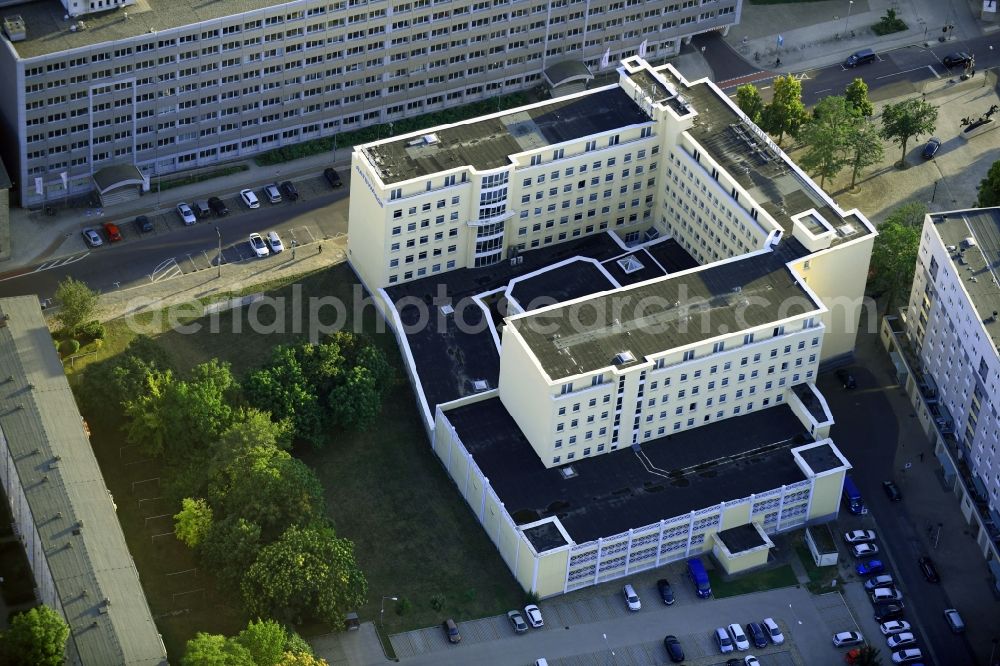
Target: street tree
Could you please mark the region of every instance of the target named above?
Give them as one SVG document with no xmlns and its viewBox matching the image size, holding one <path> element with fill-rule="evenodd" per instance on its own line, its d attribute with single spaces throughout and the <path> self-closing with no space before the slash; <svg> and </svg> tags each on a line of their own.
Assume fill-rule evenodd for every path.
<svg viewBox="0 0 1000 666">
<path fill-rule="evenodd" d="M 920 227 L 903 226 L 897 222 L 886 222 L 878 227 L 879 234 L 874 241 L 871 258 L 869 283 L 873 291 L 883 293 L 890 309 L 894 304 L 897 298 L 908 293 L 913 279 L 921 232 Z"/>
<path fill-rule="evenodd" d="M 884 223 L 894 223 L 899 224 L 905 227 L 911 227 L 922 228 L 928 209 L 926 205 L 920 202 L 909 202 L 898 207 L 887 217 Z"/>
<path fill-rule="evenodd" d="M 0 634 L 0 656 L 3 664 L 30 664 L 40 666 L 61 666 L 66 662 L 65 647 L 70 631 L 68 625 L 59 613 L 51 608 L 43 605 L 14 615 L 7 630 Z"/>
<path fill-rule="evenodd" d="M 797 138 L 800 127 L 808 120 L 808 114 L 802 101 L 802 93 L 801 82 L 791 74 L 784 76 L 778 76 L 773 83 L 773 97 L 771 102 L 764 107 L 761 116 L 761 128 L 778 138 L 776 142 L 780 145 L 785 133 Z"/>
<path fill-rule="evenodd" d="M 98 300 L 98 294 L 92 290 L 83 282 L 68 276 L 59 283 L 55 293 L 55 298 L 60 306 L 55 317 L 71 336 L 73 335 L 82 324 L 93 319 Z"/>
<path fill-rule="evenodd" d="M 848 107 L 857 115 L 864 117 L 870 117 L 874 112 L 874 107 L 868 96 L 868 87 L 862 78 L 855 78 L 851 83 L 846 86 L 844 95 L 847 101 Z"/>
<path fill-rule="evenodd" d="M 304 528 L 292 526 L 275 542 L 264 547 L 242 580 L 242 592 L 245 605 L 250 614 L 260 617 L 270 617 L 297 624 L 310 619 L 332 623 L 339 622 L 347 610 L 362 605 L 367 597 L 367 582 L 354 557 L 354 544 L 350 541 L 336 536 L 331 528 L 313 526 Z"/>
<path fill-rule="evenodd" d="M 254 662 L 250 652 L 234 638 L 228 638 L 222 635 L 199 632 L 193 639 L 188 640 L 184 654 L 181 660 L 182 666 L 253 666 Z"/>
<path fill-rule="evenodd" d="M 863 170 L 880 162 L 884 156 L 884 146 L 878 129 L 869 119 L 863 117 L 855 119 L 851 125 L 847 135 L 847 165 L 851 170 L 851 189 L 855 188 L 858 177 Z"/>
<path fill-rule="evenodd" d="M 826 178 L 833 178 L 848 164 L 849 158 L 846 148 L 848 135 L 854 119 L 844 97 L 830 96 L 820 101 L 811 120 L 802 126 L 800 137 L 808 147 L 800 160 L 800 164 L 808 171 L 820 176 L 820 186 L 824 188 Z"/>
<path fill-rule="evenodd" d="M 175 534 L 179 540 L 190 548 L 195 548 L 202 542 L 211 529 L 213 518 L 212 509 L 204 499 L 183 498 L 182 503 L 182 508 L 180 512 L 174 515 L 175 527 Z"/>
<path fill-rule="evenodd" d="M 913 98 L 894 104 L 888 104 L 882 111 L 882 138 L 900 144 L 902 150 L 901 159 L 897 166 L 905 166 L 907 144 L 911 138 L 933 133 L 935 128 L 939 110 L 934 106 L 924 101 Z"/>
<path fill-rule="evenodd" d="M 736 93 L 736 101 L 737 105 L 748 117 L 753 122 L 759 125 L 764 106 L 764 103 L 758 88 L 752 84 L 745 84 L 738 87 Z"/>
<path fill-rule="evenodd" d="M 985 178 L 980 182 L 978 193 L 978 207 L 991 207 L 1000 205 L 1000 161 L 996 161 L 991 166 Z"/>
</svg>

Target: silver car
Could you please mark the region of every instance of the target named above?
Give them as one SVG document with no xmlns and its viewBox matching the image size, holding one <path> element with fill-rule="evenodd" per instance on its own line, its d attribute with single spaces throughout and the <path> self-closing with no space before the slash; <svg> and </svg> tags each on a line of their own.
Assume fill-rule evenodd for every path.
<svg viewBox="0 0 1000 666">
<path fill-rule="evenodd" d="M 177 204 L 176 210 L 183 223 L 186 225 L 192 225 L 197 222 L 197 218 L 191 207 L 186 203 L 182 203 Z"/>
</svg>

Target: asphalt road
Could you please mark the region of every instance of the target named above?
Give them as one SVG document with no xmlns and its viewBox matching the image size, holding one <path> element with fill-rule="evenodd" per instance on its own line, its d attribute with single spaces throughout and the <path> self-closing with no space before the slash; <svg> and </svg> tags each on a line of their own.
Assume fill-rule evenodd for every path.
<svg viewBox="0 0 1000 666">
<path fill-rule="evenodd" d="M 278 261 L 274 256 L 257 259 L 249 247 L 248 238 L 251 232 L 278 231 L 288 253 L 293 239 L 300 245 L 307 245 L 347 230 L 335 228 L 332 220 L 313 216 L 306 222 L 300 219 L 303 215 L 347 197 L 349 193 L 349 183 L 336 190 L 330 190 L 320 177 L 296 182 L 301 195 L 298 201 L 270 205 L 262 198 L 260 209 L 250 210 L 239 201 L 237 193 L 221 194 L 231 212 L 224 218 L 210 217 L 191 226 L 184 226 L 172 208 L 150 216 L 156 226 L 152 232 L 141 233 L 133 226 L 131 217 L 121 220 L 111 217 L 81 221 L 79 228 L 98 227 L 105 222 L 117 222 L 123 235 L 122 241 L 97 247 L 0 276 L 0 297 L 35 294 L 43 300 L 52 298 L 59 282 L 68 275 L 86 283 L 93 289 L 103 292 L 166 280 L 190 272 L 219 266 L 219 236 L 221 232 L 223 265 L 246 261 Z M 164 206 L 170 201 L 164 192 L 162 199 Z M 79 238 L 83 249 L 82 237 L 75 231 L 71 233 Z"/>
<path fill-rule="evenodd" d="M 854 465 L 851 475 L 859 487 L 869 509 L 868 516 L 854 518 L 857 528 L 877 529 L 881 558 L 904 592 L 905 617 L 914 627 L 922 648 L 929 644 L 936 660 L 924 658 L 924 662 L 959 666 L 976 663 L 965 638 L 950 632 L 941 616 L 943 609 L 955 607 L 941 585 L 928 583 L 919 570 L 917 560 L 924 552 L 918 534 L 919 516 L 911 516 L 906 501 L 907 488 L 901 477 L 903 471 L 894 469 L 895 446 L 885 445 L 899 440 L 899 417 L 882 391 L 875 376 L 863 368 L 853 367 L 851 371 L 859 384 L 855 391 L 845 391 L 831 372 L 821 375 L 817 384 L 827 400 L 835 420 L 831 436 L 845 455 Z M 904 497 L 901 502 L 890 502 L 880 485 L 886 479 L 893 479 L 900 485 Z M 848 514 L 845 510 L 841 515 L 842 523 L 849 523 Z"/>
</svg>

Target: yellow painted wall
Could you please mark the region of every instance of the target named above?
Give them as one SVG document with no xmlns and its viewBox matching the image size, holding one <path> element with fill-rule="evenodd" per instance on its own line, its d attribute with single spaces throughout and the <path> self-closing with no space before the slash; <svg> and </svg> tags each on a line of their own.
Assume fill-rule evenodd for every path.
<svg viewBox="0 0 1000 666">
<path fill-rule="evenodd" d="M 538 566 L 538 572 L 535 593 L 542 598 L 562 593 L 565 585 L 566 572 L 569 564 L 570 554 L 570 548 L 560 550 L 542 554 Z"/>
<path fill-rule="evenodd" d="M 842 492 L 845 470 L 815 478 L 814 487 L 808 520 L 825 517 L 837 512 L 839 508 Z"/>
<path fill-rule="evenodd" d="M 748 553 L 729 559 L 724 556 L 720 550 L 716 552 L 716 559 L 720 562 L 727 573 L 734 574 L 765 565 L 768 559 L 768 549 L 760 549 L 759 551 L 755 551 Z"/>
<path fill-rule="evenodd" d="M 535 561 L 535 555 L 522 534 L 518 530 L 517 535 L 518 556 L 517 557 L 517 568 L 514 574 L 516 579 L 523 589 L 527 591 L 531 590 L 532 581 L 534 573 Z"/>
<path fill-rule="evenodd" d="M 374 179 L 368 170 L 366 160 L 357 152 L 353 152 L 352 159 L 351 189 L 349 203 L 348 232 L 348 260 L 370 290 L 387 286 L 387 271 L 390 254 L 386 236 L 389 230 L 386 211 L 378 202 L 374 193 L 370 190 L 361 173 L 365 173 L 373 184 Z"/>
<path fill-rule="evenodd" d="M 552 390 L 539 367 L 535 364 L 522 339 L 511 326 L 505 326 L 503 334 L 500 363 L 499 394 L 501 400 L 545 465 L 552 465 L 553 428 L 554 409 L 551 394 Z"/>
<path fill-rule="evenodd" d="M 749 524 L 750 520 L 751 503 L 747 502 L 734 506 L 727 506 L 722 517 L 722 526 L 720 531 L 743 525 Z"/>
</svg>

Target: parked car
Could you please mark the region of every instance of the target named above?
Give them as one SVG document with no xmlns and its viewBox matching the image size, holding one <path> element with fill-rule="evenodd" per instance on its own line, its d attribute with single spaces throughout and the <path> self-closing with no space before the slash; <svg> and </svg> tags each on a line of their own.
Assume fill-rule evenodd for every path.
<svg viewBox="0 0 1000 666">
<path fill-rule="evenodd" d="M 657 588 L 664 604 L 668 605 L 672 605 L 675 599 L 669 581 L 666 579 L 659 579 L 657 582 Z"/>
<path fill-rule="evenodd" d="M 781 645 L 784 641 L 784 637 L 779 627 L 773 618 L 768 617 L 763 619 L 762 624 L 769 637 L 770 641 L 775 645 Z"/>
<path fill-rule="evenodd" d="M 965 625 L 959 613 L 956 609 L 946 609 L 944 612 L 945 619 L 953 633 L 959 634 L 965 632 Z"/>
<path fill-rule="evenodd" d="M 196 200 L 192 207 L 195 214 L 198 219 L 204 219 L 211 216 L 211 210 L 207 200 Z"/>
<path fill-rule="evenodd" d="M 544 624 L 544 622 L 539 608 L 537 605 L 531 604 L 524 607 L 524 614 L 531 627 L 536 628 L 541 628 Z"/>
<path fill-rule="evenodd" d="M 870 560 L 866 562 L 861 562 L 856 565 L 856 571 L 859 576 L 863 576 L 881 573 L 885 571 L 884 563 L 880 560 Z"/>
<path fill-rule="evenodd" d="M 97 232 L 92 228 L 83 228 L 81 232 L 87 244 L 91 247 L 98 247 L 103 245 L 103 240 Z"/>
<path fill-rule="evenodd" d="M 299 194 L 294 184 L 290 181 L 286 180 L 280 184 L 280 190 L 283 196 L 290 201 L 295 201 L 299 198 Z"/>
<path fill-rule="evenodd" d="M 911 629 L 911 625 L 907 622 L 902 620 L 890 620 L 892 621 L 885 622 L 880 625 L 880 630 L 884 636 L 889 636 L 903 632 L 907 632 Z"/>
<path fill-rule="evenodd" d="M 639 598 L 631 584 L 626 584 L 623 588 L 623 594 L 626 600 L 627 606 L 630 611 L 639 611 L 641 608 L 641 603 Z"/>
<path fill-rule="evenodd" d="M 907 648 L 905 649 L 893 652 L 891 658 L 893 663 L 901 664 L 904 663 L 910 663 L 922 659 L 922 654 L 920 649 L 916 648 Z"/>
<path fill-rule="evenodd" d="M 181 202 L 176 206 L 176 210 L 183 223 L 186 225 L 192 225 L 197 222 L 197 218 L 191 207 L 186 203 Z"/>
<path fill-rule="evenodd" d="M 890 574 L 883 574 L 882 575 L 878 575 L 871 578 L 865 582 L 865 588 L 870 591 L 876 588 L 891 587 L 894 585 L 894 580 Z"/>
<path fill-rule="evenodd" d="M 872 49 L 863 49 L 850 55 L 843 63 L 845 67 L 853 68 L 863 64 L 874 62 L 876 59 L 876 55 Z"/>
<path fill-rule="evenodd" d="M 338 188 L 342 186 L 342 181 L 339 174 L 335 169 L 331 168 L 326 168 L 323 173 L 324 178 L 326 179 L 330 186 L 334 188 Z"/>
<path fill-rule="evenodd" d="M 961 52 L 953 52 L 945 55 L 942 61 L 945 67 L 950 68 L 957 66 L 965 67 L 966 66 L 973 62 L 973 57 L 966 52 L 959 51 Z"/>
<path fill-rule="evenodd" d="M 274 230 L 267 233 L 266 238 L 271 251 L 276 254 L 282 252 L 284 248 L 283 244 L 278 234 Z"/>
<path fill-rule="evenodd" d="M 896 502 L 901 501 L 902 497 L 900 490 L 894 481 L 888 480 L 882 482 L 883 489 L 890 500 Z"/>
<path fill-rule="evenodd" d="M 940 578 L 932 559 L 928 556 L 924 555 L 919 558 L 918 564 L 927 582 L 936 583 L 940 582 Z"/>
<path fill-rule="evenodd" d="M 728 633 L 724 627 L 718 627 L 714 632 L 713 636 L 716 642 L 718 648 L 721 654 L 726 654 L 734 652 L 734 648 L 732 640 Z"/>
<path fill-rule="evenodd" d="M 872 530 L 854 530 L 844 534 L 844 539 L 846 543 L 851 544 L 874 541 L 876 538 L 876 533 Z"/>
<path fill-rule="evenodd" d="M 860 644 L 864 642 L 863 635 L 859 632 L 851 631 L 839 632 L 833 636 L 833 643 L 835 647 L 842 647 Z"/>
<path fill-rule="evenodd" d="M 447 619 L 443 624 L 443 627 L 447 636 L 449 643 L 456 644 L 461 642 L 461 635 L 455 622 L 451 619 Z"/>
<path fill-rule="evenodd" d="M 109 222 L 103 223 L 103 228 L 108 238 L 109 242 L 117 242 L 122 240 L 122 236 L 120 230 L 116 224 Z"/>
<path fill-rule="evenodd" d="M 881 602 L 874 604 L 874 617 L 876 622 L 880 623 L 895 619 L 899 619 L 903 616 L 904 608 L 902 602 Z"/>
<path fill-rule="evenodd" d="M 938 137 L 931 137 L 925 145 L 922 151 L 922 157 L 925 159 L 933 159 L 939 150 L 942 142 Z"/>
<path fill-rule="evenodd" d="M 765 632 L 763 628 L 759 623 L 751 622 L 746 625 L 746 631 L 751 640 L 756 648 L 765 648 L 768 644 L 768 640 Z"/>
<path fill-rule="evenodd" d="M 760 666 L 759 660 L 753 655 L 747 655 L 744 659 L 744 666 Z"/>
<path fill-rule="evenodd" d="M 878 587 L 873 589 L 870 594 L 871 599 L 873 603 L 892 601 L 901 601 L 903 597 L 902 593 L 898 588 L 890 586 L 891 587 Z"/>
<path fill-rule="evenodd" d="M 260 258 L 269 256 L 269 250 L 263 239 L 259 233 L 252 233 L 249 237 L 249 243 L 256 256 Z"/>
<path fill-rule="evenodd" d="M 277 184 L 269 184 L 264 187 L 264 193 L 270 204 L 276 204 L 281 202 L 282 198 Z"/>
<path fill-rule="evenodd" d="M 857 385 L 854 376 L 847 370 L 842 368 L 835 371 L 835 375 L 845 389 L 851 390 L 855 389 Z"/>
<path fill-rule="evenodd" d="M 251 209 L 259 209 L 260 203 L 255 193 L 250 189 L 244 189 L 240 191 L 240 197 L 246 206 Z"/>
<path fill-rule="evenodd" d="M 685 655 L 682 647 L 675 635 L 666 635 L 663 641 L 664 646 L 672 663 L 679 663 L 684 661 Z"/>
<path fill-rule="evenodd" d="M 872 543 L 866 543 L 857 544 L 852 547 L 852 552 L 855 557 L 858 558 L 870 557 L 876 555 L 879 551 L 878 546 Z"/>
<path fill-rule="evenodd" d="M 223 217 L 229 214 L 229 210 L 225 203 L 218 197 L 212 197 L 208 199 L 208 205 L 218 217 Z"/>
<path fill-rule="evenodd" d="M 748 650 L 750 645 L 748 639 L 739 624 L 734 623 L 727 626 L 735 647 L 739 650 Z"/>
<path fill-rule="evenodd" d="M 911 632 L 900 632 L 900 633 L 892 635 L 887 638 L 887 646 L 892 649 L 914 645 L 916 642 L 916 636 Z"/>
<path fill-rule="evenodd" d="M 524 633 L 527 631 L 528 627 L 521 614 L 518 610 L 512 610 L 507 613 L 508 619 L 514 632 L 518 634 Z"/>
<path fill-rule="evenodd" d="M 151 220 L 146 215 L 140 215 L 135 218 L 134 223 L 136 230 L 142 233 L 153 231 L 154 226 Z"/>
</svg>

